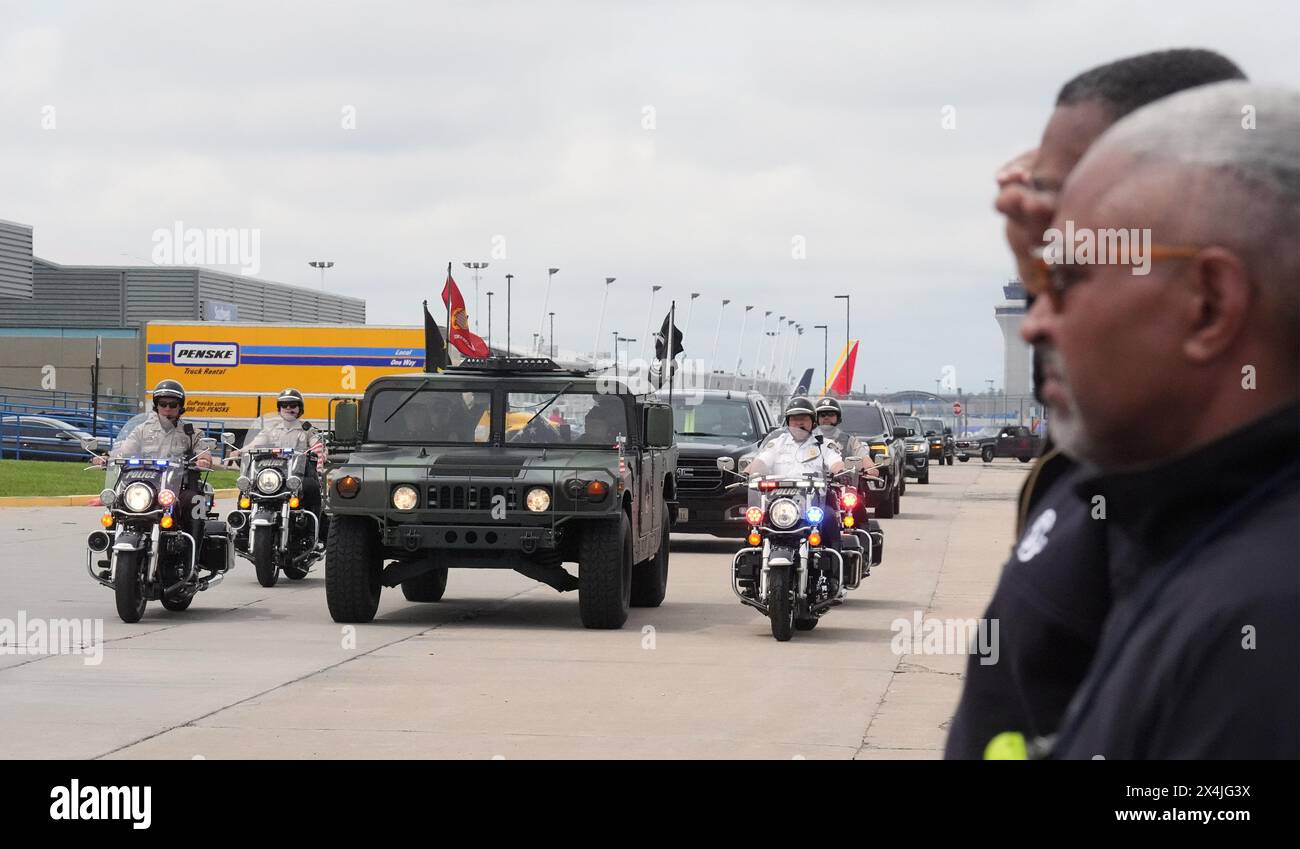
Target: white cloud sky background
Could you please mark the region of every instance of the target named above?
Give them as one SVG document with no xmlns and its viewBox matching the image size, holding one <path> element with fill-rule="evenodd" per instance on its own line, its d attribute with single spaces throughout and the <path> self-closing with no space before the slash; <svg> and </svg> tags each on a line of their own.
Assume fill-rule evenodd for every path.
<svg viewBox="0 0 1300 849">
<path fill-rule="evenodd" d="M 473 310 L 473 283 L 461 260 L 491 260 L 482 287 L 504 293 L 504 273 L 515 273 L 513 339 L 527 339 L 537 327 L 547 266 L 561 267 L 551 296 L 560 348 L 590 350 L 605 276 L 616 276 L 602 347 L 613 328 L 644 339 L 650 283 L 661 283 L 654 325 L 675 296 L 683 322 L 688 293 L 700 291 L 687 341 L 689 356 L 709 356 L 721 298 L 730 298 L 718 359 L 729 368 L 735 361 L 742 304 L 785 314 L 806 325 L 798 365 L 821 365 L 821 322 L 831 326 L 831 359 L 843 340 L 842 291 L 853 294 L 853 335 L 864 339 L 856 382 L 874 389 L 932 388 L 944 365 L 953 364 L 966 392 L 1001 378 L 1002 341 L 992 313 L 1012 268 L 992 206 L 992 173 L 1007 158 L 1036 143 L 1059 85 L 1084 68 L 1149 49 L 1209 46 L 1236 60 L 1254 80 L 1295 84 L 1300 78 L 1300 7 L 1293 3 L 1090 3 L 1040 3 L 801 4 L 573 3 L 2 3 L 0 17 L 0 217 L 32 224 L 38 256 L 64 263 L 128 264 L 151 255 L 153 230 L 173 226 L 261 229 L 261 278 L 316 287 L 307 259 L 332 259 L 328 290 L 366 298 L 369 323 L 417 324 L 420 299 L 435 301 L 448 260 Z M 504 336 L 504 295 L 494 302 L 494 343 Z M 791 259 L 793 236 L 807 239 L 807 260 Z M 356 107 L 356 130 L 340 128 L 343 106 Z M 492 237 L 505 236 L 508 258 L 492 260 Z M 56 107 L 57 130 L 40 128 L 45 105 Z M 945 105 L 956 107 L 956 129 L 940 127 Z M 645 106 L 655 108 L 656 129 L 641 127 Z M 750 362 L 758 340 L 751 332 L 743 356 Z"/>
</svg>

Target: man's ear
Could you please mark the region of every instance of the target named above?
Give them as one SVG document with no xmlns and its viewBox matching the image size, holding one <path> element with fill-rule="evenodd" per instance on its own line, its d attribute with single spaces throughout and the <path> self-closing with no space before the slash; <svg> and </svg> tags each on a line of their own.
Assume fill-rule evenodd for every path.
<svg viewBox="0 0 1300 849">
<path fill-rule="evenodd" d="M 1207 363 L 1222 355 L 1234 345 L 1246 329 L 1253 300 L 1253 290 L 1243 263 L 1238 256 L 1225 248 L 1210 247 L 1195 258 L 1189 271 L 1188 323 L 1182 352 L 1195 363 Z"/>
</svg>

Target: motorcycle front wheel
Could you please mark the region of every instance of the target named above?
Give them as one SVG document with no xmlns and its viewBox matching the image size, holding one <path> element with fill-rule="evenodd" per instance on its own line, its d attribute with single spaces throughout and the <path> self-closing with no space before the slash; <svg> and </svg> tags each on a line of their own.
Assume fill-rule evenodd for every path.
<svg viewBox="0 0 1300 849">
<path fill-rule="evenodd" d="M 261 586 L 267 588 L 274 587 L 278 580 L 279 571 L 276 559 L 275 539 L 270 532 L 272 528 L 268 527 L 258 528 L 254 536 L 254 545 L 253 550 L 255 570 L 258 581 Z"/>
<path fill-rule="evenodd" d="M 141 553 L 137 551 L 123 551 L 117 555 L 114 582 L 117 612 L 122 621 L 129 624 L 138 623 L 143 615 L 148 602 L 143 589 L 142 562 Z"/>
<path fill-rule="evenodd" d="M 788 566 L 770 570 L 768 582 L 768 604 L 772 635 L 778 641 L 788 641 L 792 638 L 794 619 L 794 605 L 791 586 L 791 570 Z"/>
</svg>

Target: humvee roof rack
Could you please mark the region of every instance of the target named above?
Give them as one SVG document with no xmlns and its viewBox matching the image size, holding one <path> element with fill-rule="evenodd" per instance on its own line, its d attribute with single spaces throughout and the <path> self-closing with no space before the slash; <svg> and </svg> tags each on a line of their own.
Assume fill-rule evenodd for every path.
<svg viewBox="0 0 1300 849">
<path fill-rule="evenodd" d="M 448 371 L 492 373 L 508 372 L 517 373 L 538 373 L 545 372 L 562 373 L 577 373 L 561 367 L 548 357 L 467 357 L 458 364 L 451 367 Z"/>
</svg>

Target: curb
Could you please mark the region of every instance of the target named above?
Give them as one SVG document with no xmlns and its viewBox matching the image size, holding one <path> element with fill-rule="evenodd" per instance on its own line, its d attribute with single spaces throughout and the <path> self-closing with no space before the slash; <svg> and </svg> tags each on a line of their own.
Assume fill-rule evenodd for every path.
<svg viewBox="0 0 1300 849">
<path fill-rule="evenodd" d="M 0 509 L 8 507 L 55 507 L 78 506 L 102 506 L 98 495 L 72 495 L 70 496 L 30 496 L 0 497 Z M 231 498 L 237 496 L 238 490 L 234 488 L 214 490 L 214 498 Z"/>
</svg>

